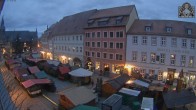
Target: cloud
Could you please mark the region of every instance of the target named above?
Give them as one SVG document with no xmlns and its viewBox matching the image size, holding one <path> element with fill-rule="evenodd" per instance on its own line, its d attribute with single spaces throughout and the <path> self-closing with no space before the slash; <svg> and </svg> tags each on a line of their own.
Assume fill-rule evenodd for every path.
<svg viewBox="0 0 196 110">
<path fill-rule="evenodd" d="M 113 7 L 120 6 L 135 4 L 139 15 L 140 19 L 163 19 L 180 20 L 187 21 L 196 22 L 196 19 L 186 19 L 178 18 L 178 6 L 180 6 L 188 0 L 177 0 L 178 1 L 170 0 L 137 0 L 21 0 L 11 1 L 7 0 L 5 4 L 2 14 L 4 15 L 6 27 L 10 30 L 15 29 L 26 29 L 33 30 L 37 27 L 39 32 L 43 32 L 46 28 L 45 28 L 48 24 L 49 26 L 63 18 L 65 16 L 74 14 L 83 11 L 94 9 L 98 9 L 109 8 Z M 194 0 L 189 0 L 187 1 L 192 4 L 196 6 L 196 1 Z"/>
</svg>

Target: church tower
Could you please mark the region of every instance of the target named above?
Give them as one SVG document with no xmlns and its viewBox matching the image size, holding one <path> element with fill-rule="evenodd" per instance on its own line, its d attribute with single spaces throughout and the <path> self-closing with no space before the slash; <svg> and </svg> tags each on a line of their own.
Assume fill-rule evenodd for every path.
<svg viewBox="0 0 196 110">
<path fill-rule="evenodd" d="M 0 26 L 0 41 L 2 44 L 5 40 L 5 30 L 4 19 L 2 18 Z"/>
</svg>

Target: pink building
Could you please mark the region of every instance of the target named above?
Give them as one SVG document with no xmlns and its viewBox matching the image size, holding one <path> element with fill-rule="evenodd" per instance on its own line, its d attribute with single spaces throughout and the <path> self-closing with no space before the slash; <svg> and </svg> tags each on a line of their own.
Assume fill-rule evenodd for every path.
<svg viewBox="0 0 196 110">
<path fill-rule="evenodd" d="M 97 10 L 97 12 L 89 18 L 88 23 L 88 27 L 85 28 L 84 47 L 84 55 L 85 67 L 94 70 L 98 70 L 109 71 L 115 73 L 119 73 L 120 69 L 124 68 L 126 57 L 126 40 L 127 42 L 126 33 L 136 18 L 137 19 L 139 18 L 138 17 L 136 9 L 134 5 L 128 5 L 130 6 L 125 6 L 112 8 L 108 9 Z"/>
</svg>

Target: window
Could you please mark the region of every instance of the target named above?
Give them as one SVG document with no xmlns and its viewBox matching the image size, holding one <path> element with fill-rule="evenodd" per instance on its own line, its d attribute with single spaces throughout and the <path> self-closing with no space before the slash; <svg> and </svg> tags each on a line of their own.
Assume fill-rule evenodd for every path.
<svg viewBox="0 0 196 110">
<path fill-rule="evenodd" d="M 177 47 L 177 38 L 172 38 L 171 41 L 171 46 L 173 47 Z"/>
<path fill-rule="evenodd" d="M 75 40 L 75 36 L 71 37 L 74 39 L 72 40 Z"/>
<path fill-rule="evenodd" d="M 166 32 L 170 33 L 171 31 L 172 33 L 172 27 L 166 27 Z"/>
<path fill-rule="evenodd" d="M 62 50 L 64 50 L 64 46 L 62 46 Z"/>
<path fill-rule="evenodd" d="M 185 55 L 181 55 L 181 66 L 185 66 L 186 62 L 186 56 Z"/>
<path fill-rule="evenodd" d="M 78 52 L 78 47 L 76 47 L 76 52 Z"/>
<path fill-rule="evenodd" d="M 87 46 L 90 47 L 90 42 L 87 42 Z"/>
<path fill-rule="evenodd" d="M 116 60 L 122 60 L 122 55 L 120 54 L 116 54 Z"/>
<path fill-rule="evenodd" d="M 151 30 L 151 26 L 145 26 L 145 30 L 146 32 L 150 32 Z"/>
<path fill-rule="evenodd" d="M 97 47 L 99 47 L 100 49 L 101 45 L 100 42 L 97 42 Z"/>
<path fill-rule="evenodd" d="M 195 49 L 195 40 L 191 40 L 190 43 L 190 47 L 191 49 Z"/>
<path fill-rule="evenodd" d="M 185 48 L 187 47 L 187 40 L 186 39 L 182 39 L 182 47 Z"/>
<path fill-rule="evenodd" d="M 149 76 L 153 76 L 155 74 L 155 70 L 150 69 L 149 72 Z"/>
<path fill-rule="evenodd" d="M 76 36 L 76 40 L 78 41 L 78 36 Z"/>
<path fill-rule="evenodd" d="M 66 41 L 66 37 L 64 37 L 65 42 Z"/>
<path fill-rule="evenodd" d="M 160 64 L 165 64 L 165 55 L 166 54 L 162 53 L 160 55 Z"/>
<path fill-rule="evenodd" d="M 110 48 L 113 48 L 114 47 L 113 42 L 110 42 Z"/>
<path fill-rule="evenodd" d="M 116 32 L 116 37 L 118 38 L 122 38 L 123 36 L 123 31 L 119 31 L 121 32 Z"/>
<path fill-rule="evenodd" d="M 92 47 L 95 47 L 95 42 L 92 42 Z"/>
<path fill-rule="evenodd" d="M 192 34 L 192 29 L 187 29 L 187 34 L 190 35 Z"/>
<path fill-rule="evenodd" d="M 92 38 L 96 37 L 95 36 L 95 32 L 92 32 Z"/>
<path fill-rule="evenodd" d="M 80 40 L 82 40 L 82 36 L 80 36 Z"/>
<path fill-rule="evenodd" d="M 116 43 L 116 48 L 119 49 L 123 49 L 123 43 Z"/>
<path fill-rule="evenodd" d="M 155 63 L 156 59 L 156 53 L 151 53 L 150 58 L 151 56 L 151 63 Z"/>
<path fill-rule="evenodd" d="M 170 63 L 171 65 L 175 65 L 176 58 L 175 54 L 171 54 L 170 57 Z"/>
<path fill-rule="evenodd" d="M 138 44 L 138 37 L 137 36 L 133 36 L 133 44 Z"/>
<path fill-rule="evenodd" d="M 137 51 L 133 51 L 132 54 L 132 61 L 137 61 Z"/>
<path fill-rule="evenodd" d="M 189 59 L 189 67 L 193 67 L 194 65 L 194 56 L 190 56 Z"/>
<path fill-rule="evenodd" d="M 107 53 L 103 53 L 103 58 L 107 59 L 105 58 L 107 58 Z"/>
<path fill-rule="evenodd" d="M 66 45 L 64 48 L 65 52 L 67 49 Z"/>
<path fill-rule="evenodd" d="M 82 52 L 82 47 L 80 47 L 80 52 Z"/>
<path fill-rule="evenodd" d="M 113 36 L 113 32 L 110 32 L 110 37 L 113 38 L 114 34 Z"/>
<path fill-rule="evenodd" d="M 100 52 L 97 52 L 97 58 L 100 58 Z"/>
<path fill-rule="evenodd" d="M 104 37 L 107 38 L 107 32 L 104 32 Z"/>
<path fill-rule="evenodd" d="M 86 33 L 86 38 L 89 38 L 90 37 L 90 33 Z"/>
<path fill-rule="evenodd" d="M 110 59 L 113 59 L 113 54 L 110 54 L 109 58 L 110 56 Z"/>
<path fill-rule="evenodd" d="M 96 56 L 95 55 L 94 51 L 93 53 L 92 51 L 92 57 Z"/>
<path fill-rule="evenodd" d="M 142 38 L 142 43 L 143 45 L 147 45 L 147 38 L 148 37 L 144 36 Z"/>
<path fill-rule="evenodd" d="M 85 42 L 85 46 L 88 46 L 88 42 Z"/>
<path fill-rule="evenodd" d="M 123 16 L 120 16 L 116 18 L 116 24 L 121 24 L 122 22 Z"/>
<path fill-rule="evenodd" d="M 147 60 L 147 53 L 146 52 L 142 52 L 141 55 L 141 60 L 142 62 L 146 62 Z"/>
<path fill-rule="evenodd" d="M 70 39 L 70 37 L 68 37 L 68 42 Z"/>
<path fill-rule="evenodd" d="M 166 37 L 161 37 L 161 46 L 166 46 Z"/>
<path fill-rule="evenodd" d="M 107 42 L 104 42 L 104 48 L 107 48 Z"/>
<path fill-rule="evenodd" d="M 101 34 L 100 32 L 97 32 L 97 36 L 98 38 L 102 35 Z"/>
<path fill-rule="evenodd" d="M 157 38 L 155 37 L 151 37 L 151 44 L 152 46 L 156 46 L 157 44 Z"/>
<path fill-rule="evenodd" d="M 70 47 L 68 47 L 68 51 L 70 51 Z"/>
</svg>

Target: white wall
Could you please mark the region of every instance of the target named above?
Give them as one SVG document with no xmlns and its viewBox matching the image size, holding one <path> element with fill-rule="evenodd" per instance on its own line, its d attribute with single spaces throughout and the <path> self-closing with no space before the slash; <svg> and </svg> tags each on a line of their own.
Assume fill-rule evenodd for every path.
<svg viewBox="0 0 196 110">
<path fill-rule="evenodd" d="M 177 47 L 172 47 L 171 44 L 171 40 L 173 37 L 169 36 L 165 36 L 166 38 L 166 45 L 165 47 L 160 45 L 162 36 L 156 36 L 157 38 L 157 45 L 155 46 L 151 46 L 151 37 L 153 36 L 147 35 L 147 45 L 142 45 L 142 36 L 146 36 L 144 35 L 136 35 L 134 36 L 138 36 L 138 45 L 133 44 L 133 42 L 132 40 L 134 35 L 128 35 L 127 37 L 126 60 L 126 64 L 132 65 L 136 67 L 140 67 L 146 69 L 148 74 L 150 68 L 155 70 L 155 74 L 158 73 L 158 70 L 167 71 L 168 68 L 172 68 L 176 69 L 176 72 L 180 72 L 182 68 L 185 72 L 191 71 L 195 71 L 196 73 L 196 49 L 190 49 L 190 40 L 192 39 L 188 38 L 176 37 L 175 38 L 177 38 Z M 165 60 L 165 64 L 160 64 L 158 61 L 154 64 L 153 65 L 150 61 L 150 56 L 151 52 L 153 52 L 160 56 L 160 53 L 165 53 L 166 57 Z M 172 66 L 170 63 L 170 56 L 171 54 L 175 54 L 176 56 L 176 62 L 175 66 Z M 147 52 L 147 61 L 146 63 L 142 63 L 141 60 L 141 52 Z M 188 66 L 189 60 L 189 56 L 194 56 L 194 67 L 190 67 Z M 183 68 L 183 66 L 181 66 L 181 55 L 186 55 L 186 64 Z M 132 60 L 132 51 L 137 51 L 137 62 L 133 61 Z M 182 48 L 182 39 L 187 39 L 187 48 Z M 196 44 L 195 46 L 196 47 Z"/>
</svg>

